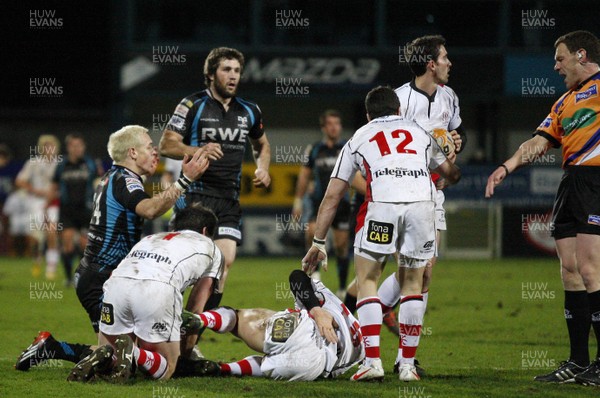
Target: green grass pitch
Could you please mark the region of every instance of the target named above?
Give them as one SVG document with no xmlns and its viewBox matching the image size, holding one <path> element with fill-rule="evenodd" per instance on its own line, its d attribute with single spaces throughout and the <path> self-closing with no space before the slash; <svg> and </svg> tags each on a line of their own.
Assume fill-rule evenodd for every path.
<svg viewBox="0 0 600 398">
<path fill-rule="evenodd" d="M 557 260 L 524 260 L 462 261 L 441 259 L 435 270 L 428 311 L 417 356 L 428 372 L 428 377 L 417 383 L 403 383 L 391 372 L 399 341 L 387 329 L 382 330 L 381 350 L 386 376 L 383 383 L 350 383 L 351 372 L 338 379 L 313 382 L 291 383 L 254 378 L 195 378 L 174 380 L 164 383 L 141 380 L 132 385 L 118 386 L 103 383 L 83 384 L 69 383 L 65 380 L 72 363 L 53 361 L 26 372 L 18 372 L 13 369 L 15 359 L 41 329 L 49 330 L 60 340 L 94 343 L 94 336 L 72 288 L 63 287 L 61 278 L 54 284 L 32 277 L 30 260 L 1 258 L 0 263 L 0 397 L 82 397 L 91 396 L 156 398 L 161 397 L 238 397 L 245 396 L 268 397 L 395 397 L 399 398 L 486 397 L 570 397 L 597 396 L 598 389 L 576 385 L 551 385 L 532 382 L 533 376 L 546 372 L 568 356 L 567 334 L 563 318 L 563 297 Z M 280 309 L 293 306 L 286 276 L 299 264 L 299 258 L 240 259 L 234 265 L 222 304 L 238 308 L 261 307 Z M 225 361 L 240 359 L 253 352 L 231 335 L 219 335 L 207 330 L 201 344 L 202 352 L 210 359 Z M 331 260 L 329 273 L 322 273 L 324 281 L 332 290 L 336 289 L 335 261 Z M 392 272 L 389 264 L 385 274 Z"/>
</svg>

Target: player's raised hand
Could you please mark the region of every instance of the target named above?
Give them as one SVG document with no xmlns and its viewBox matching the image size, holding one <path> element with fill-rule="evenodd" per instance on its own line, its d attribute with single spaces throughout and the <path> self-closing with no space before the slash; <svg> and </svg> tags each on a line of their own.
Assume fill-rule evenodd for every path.
<svg viewBox="0 0 600 398">
<path fill-rule="evenodd" d="M 183 175 L 188 179 L 194 181 L 199 179 L 204 173 L 207 169 L 209 165 L 208 158 L 206 152 L 199 148 L 191 157 L 185 153 L 183 160 L 182 167 Z"/>
<path fill-rule="evenodd" d="M 311 309 L 310 314 L 313 318 L 322 337 L 323 337 L 330 343 L 338 343 L 338 337 L 335 331 L 335 328 L 338 327 L 330 313 L 320 307 L 315 307 Z"/>
<path fill-rule="evenodd" d="M 223 157 L 223 152 L 220 144 L 219 143 L 211 142 L 201 147 L 200 149 L 205 152 L 208 158 L 208 159 L 212 161 L 217 160 Z"/>
<path fill-rule="evenodd" d="M 316 270 L 320 264 L 324 271 L 327 271 L 327 252 L 325 246 L 325 241 L 321 241 L 317 239 L 313 239 L 313 243 L 311 247 L 306 254 L 302 260 L 302 267 L 303 271 L 310 275 Z"/>
<path fill-rule="evenodd" d="M 254 187 L 261 188 L 268 188 L 271 182 L 271 178 L 267 170 L 266 170 L 259 168 L 255 170 L 255 178 L 253 179 L 253 183 Z"/>
<path fill-rule="evenodd" d="M 501 165 L 489 176 L 486 187 L 485 196 L 486 198 L 490 198 L 494 193 L 494 188 L 500 184 L 508 175 L 508 170 L 505 165 Z"/>
</svg>

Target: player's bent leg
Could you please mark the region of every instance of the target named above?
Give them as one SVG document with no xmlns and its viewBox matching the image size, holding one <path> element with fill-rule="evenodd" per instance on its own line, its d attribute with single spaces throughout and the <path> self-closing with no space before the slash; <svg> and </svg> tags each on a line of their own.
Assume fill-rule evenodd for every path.
<svg viewBox="0 0 600 398">
<path fill-rule="evenodd" d="M 267 327 L 268 319 L 275 314 L 275 311 L 262 308 L 258 308 L 254 309 L 241 309 L 237 311 L 237 329 L 231 332 L 245 342 L 250 349 L 263 353 L 265 338 L 265 331 Z"/>
<path fill-rule="evenodd" d="M 225 264 L 224 270 L 219 286 L 218 290 L 221 294 L 224 290 L 225 283 L 227 279 L 229 271 L 236 257 L 237 247 L 237 242 L 231 239 L 224 238 L 222 239 L 216 239 L 215 243 L 221 251 L 223 255 Z"/>
<path fill-rule="evenodd" d="M 221 363 L 220 368 L 221 375 L 225 376 L 229 375 L 238 376 L 244 376 L 263 377 L 263 373 L 261 369 L 261 365 L 263 360 L 262 356 L 255 355 L 253 356 L 249 356 L 239 361 L 234 362 L 230 363 Z"/>
<path fill-rule="evenodd" d="M 138 342 L 139 348 L 134 349 L 134 357 L 136 361 L 136 365 L 141 369 L 148 373 L 153 379 L 167 380 L 171 377 L 175 370 L 177 365 L 177 360 L 180 354 L 180 346 L 178 341 L 154 343 L 150 343 L 138 338 Z"/>
</svg>

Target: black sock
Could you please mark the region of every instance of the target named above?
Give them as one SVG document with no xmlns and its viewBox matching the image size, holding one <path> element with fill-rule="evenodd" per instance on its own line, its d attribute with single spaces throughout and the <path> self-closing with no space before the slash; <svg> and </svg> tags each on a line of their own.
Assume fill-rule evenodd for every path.
<svg viewBox="0 0 600 398">
<path fill-rule="evenodd" d="M 77 363 L 86 356 L 90 354 L 93 351 L 90 349 L 91 345 L 87 345 L 81 344 L 64 342 L 60 341 L 56 341 L 47 343 L 48 347 L 48 352 L 44 354 L 50 357 L 46 359 L 55 359 L 66 360 L 75 363 Z"/>
<path fill-rule="evenodd" d="M 600 290 L 592 293 L 588 293 L 589 309 L 591 317 L 591 323 L 596 337 L 597 343 L 597 353 L 596 358 L 600 358 Z"/>
<path fill-rule="evenodd" d="M 337 263 L 337 271 L 339 282 L 339 289 L 341 289 L 345 290 L 347 286 L 347 280 L 349 269 L 349 257 L 339 258 L 338 256 Z"/>
<path fill-rule="evenodd" d="M 565 291 L 565 301 L 564 305 L 565 313 L 565 317 L 569 334 L 570 344 L 570 360 L 581 366 L 585 366 L 589 365 L 589 354 L 588 347 L 589 333 L 591 325 L 591 320 L 588 301 L 588 293 L 584 290 L 582 291 Z"/>
<path fill-rule="evenodd" d="M 207 311 L 218 307 L 220 304 L 223 294 L 224 293 L 217 293 L 213 292 L 209 297 L 204 307 L 203 311 Z"/>
<path fill-rule="evenodd" d="M 69 282 L 72 278 L 72 265 L 74 256 L 74 252 L 69 252 L 71 253 L 62 253 L 62 260 L 65 272 L 65 276 Z"/>
<path fill-rule="evenodd" d="M 357 297 L 350 294 L 347 291 L 344 300 L 344 304 L 348 309 L 350 313 L 354 314 L 356 311 Z"/>
<path fill-rule="evenodd" d="M 218 307 L 220 304 L 223 294 L 224 293 L 217 293 L 213 292 L 209 297 L 204 307 L 203 311 L 207 311 Z M 206 327 L 203 328 L 202 327 L 198 333 L 199 338 L 203 333 L 206 328 Z"/>
</svg>

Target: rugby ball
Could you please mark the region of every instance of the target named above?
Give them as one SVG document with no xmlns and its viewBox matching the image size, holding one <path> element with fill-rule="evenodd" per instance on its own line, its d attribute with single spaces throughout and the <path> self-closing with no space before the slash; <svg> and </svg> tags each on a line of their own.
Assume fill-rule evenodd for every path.
<svg viewBox="0 0 600 398">
<path fill-rule="evenodd" d="M 453 139 L 451 135 L 447 130 L 443 129 L 433 129 L 433 133 L 432 135 L 438 144 L 442 149 L 447 156 L 454 152 L 455 148 Z"/>
</svg>

